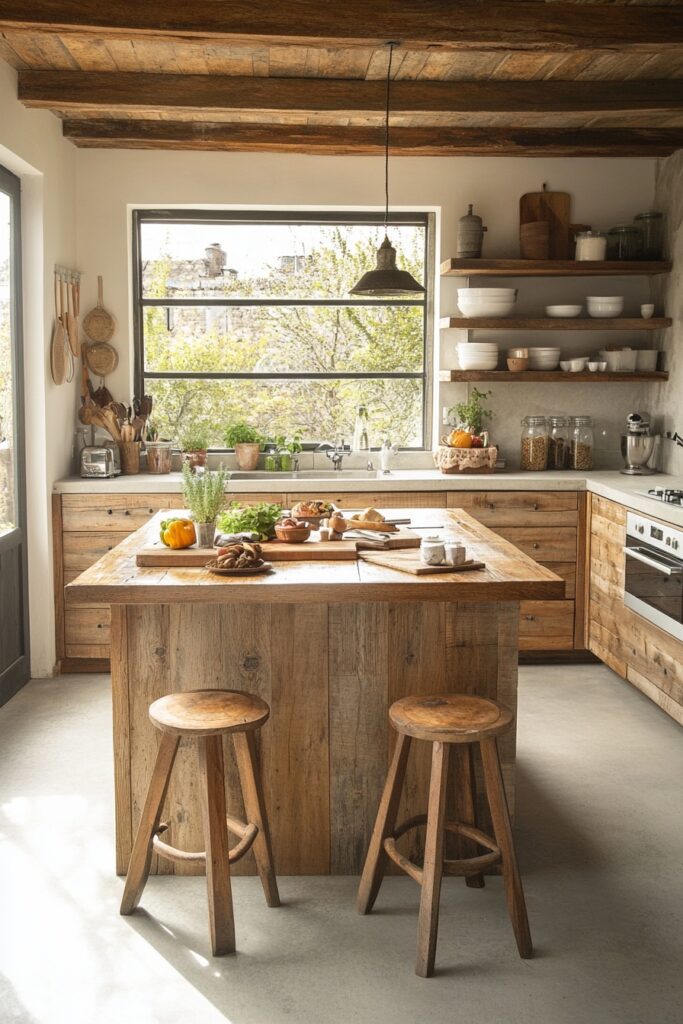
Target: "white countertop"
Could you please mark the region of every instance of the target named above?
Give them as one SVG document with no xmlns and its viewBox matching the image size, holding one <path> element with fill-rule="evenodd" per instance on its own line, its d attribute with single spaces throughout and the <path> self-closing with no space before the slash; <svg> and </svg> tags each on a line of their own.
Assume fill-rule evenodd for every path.
<svg viewBox="0 0 683 1024">
<path fill-rule="evenodd" d="M 429 469 L 397 470 L 386 476 L 351 479 L 330 472 L 329 477 L 320 479 L 298 478 L 284 473 L 275 478 L 229 480 L 227 493 L 271 493 L 299 491 L 308 493 L 408 491 L 523 490 L 554 490 L 589 491 L 671 524 L 683 527 L 683 507 L 675 507 L 656 501 L 639 493 L 654 487 L 679 487 L 682 483 L 676 478 L 663 474 L 641 477 L 625 476 L 617 471 L 565 472 L 500 472 L 492 474 L 451 476 Z M 56 482 L 53 487 L 54 493 L 69 494 L 101 493 L 122 494 L 155 493 L 181 493 L 182 477 L 180 473 L 158 475 L 142 474 L 99 480 L 70 477 Z"/>
</svg>

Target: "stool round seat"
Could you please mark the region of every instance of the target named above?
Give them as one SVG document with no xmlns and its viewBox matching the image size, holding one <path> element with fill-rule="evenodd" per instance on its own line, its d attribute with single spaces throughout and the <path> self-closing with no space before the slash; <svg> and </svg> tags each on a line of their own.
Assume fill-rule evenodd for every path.
<svg viewBox="0 0 683 1024">
<path fill-rule="evenodd" d="M 150 705 L 149 716 L 154 726 L 164 732 L 198 737 L 237 732 L 245 732 L 260 728 L 267 721 L 270 711 L 268 704 L 257 696 L 237 691 L 212 689 L 177 692 L 161 697 Z"/>
<path fill-rule="evenodd" d="M 509 709 L 492 699 L 464 694 L 444 694 L 409 696 L 396 701 L 389 710 L 390 721 L 398 732 L 418 739 L 434 742 L 468 744 L 499 735 L 510 728 L 514 717 Z"/>
</svg>

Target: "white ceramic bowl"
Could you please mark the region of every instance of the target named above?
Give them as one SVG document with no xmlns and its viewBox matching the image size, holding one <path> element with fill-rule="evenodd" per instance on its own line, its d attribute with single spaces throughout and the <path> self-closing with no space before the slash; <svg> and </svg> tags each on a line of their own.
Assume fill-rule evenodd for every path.
<svg viewBox="0 0 683 1024">
<path fill-rule="evenodd" d="M 498 361 L 498 356 L 475 356 L 470 359 L 459 357 L 460 370 L 479 370 L 484 371 L 497 369 Z"/>
<path fill-rule="evenodd" d="M 587 364 L 587 369 L 591 372 L 597 372 L 603 364 L 597 361 L 589 361 Z"/>
<path fill-rule="evenodd" d="M 458 289 L 457 305 L 465 317 L 490 317 L 499 318 L 507 316 L 514 310 L 517 294 L 517 289 Z"/>
<path fill-rule="evenodd" d="M 658 350 L 637 350 L 636 369 L 651 372 L 656 370 L 657 366 Z"/>
<path fill-rule="evenodd" d="M 561 360 L 559 366 L 560 364 L 560 369 L 564 372 L 570 372 L 571 364 L 571 360 Z"/>
<path fill-rule="evenodd" d="M 587 309 L 590 316 L 600 318 L 615 317 L 619 316 L 623 312 L 624 302 L 623 296 L 587 296 Z"/>
<path fill-rule="evenodd" d="M 583 308 L 582 305 L 550 305 L 545 307 L 545 312 L 547 316 L 555 318 L 571 318 L 578 317 L 581 313 Z"/>
<path fill-rule="evenodd" d="M 579 357 L 569 360 L 569 368 L 570 372 L 581 372 L 585 370 L 586 365 L 588 361 L 588 357 Z"/>
<path fill-rule="evenodd" d="M 498 344 L 494 342 L 490 342 L 486 343 L 482 342 L 462 342 L 457 344 L 458 349 L 462 348 L 471 351 L 485 352 L 498 351 Z"/>
<path fill-rule="evenodd" d="M 556 369 L 559 363 L 560 355 L 560 348 L 548 349 L 540 349 L 529 346 L 529 368 L 532 370 L 552 370 Z"/>
</svg>

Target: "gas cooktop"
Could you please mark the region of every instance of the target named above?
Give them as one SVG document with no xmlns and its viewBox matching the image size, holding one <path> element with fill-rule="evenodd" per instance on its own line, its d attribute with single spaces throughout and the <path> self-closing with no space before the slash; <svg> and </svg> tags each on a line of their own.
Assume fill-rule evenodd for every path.
<svg viewBox="0 0 683 1024">
<path fill-rule="evenodd" d="M 655 500 L 678 506 L 683 506 L 683 489 L 656 487 L 640 493 L 644 496 L 650 497 Z"/>
</svg>

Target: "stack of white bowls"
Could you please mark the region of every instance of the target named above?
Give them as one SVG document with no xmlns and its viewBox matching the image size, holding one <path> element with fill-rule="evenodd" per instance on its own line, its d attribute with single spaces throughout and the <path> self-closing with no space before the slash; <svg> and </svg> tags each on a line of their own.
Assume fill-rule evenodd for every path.
<svg viewBox="0 0 683 1024">
<path fill-rule="evenodd" d="M 457 305 L 465 317 L 506 317 L 514 311 L 517 295 L 517 289 L 507 288 L 462 288 L 457 291 L 458 296 Z"/>
<path fill-rule="evenodd" d="M 496 370 L 498 362 L 498 345 L 494 343 L 461 343 L 457 345 L 458 362 L 462 370 Z"/>
<path fill-rule="evenodd" d="M 551 371 L 557 369 L 560 358 L 560 349 L 551 347 L 529 347 L 529 370 L 536 370 Z"/>
</svg>

